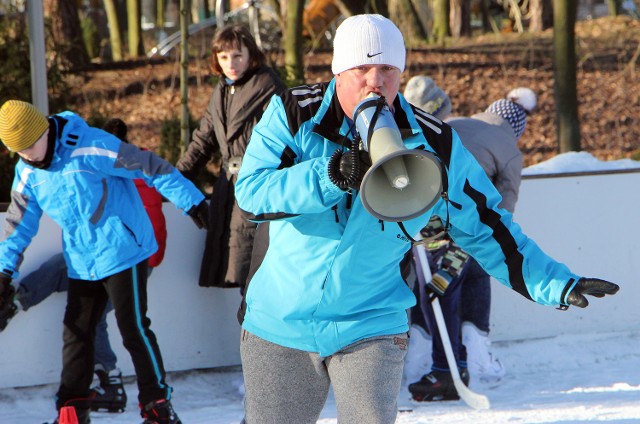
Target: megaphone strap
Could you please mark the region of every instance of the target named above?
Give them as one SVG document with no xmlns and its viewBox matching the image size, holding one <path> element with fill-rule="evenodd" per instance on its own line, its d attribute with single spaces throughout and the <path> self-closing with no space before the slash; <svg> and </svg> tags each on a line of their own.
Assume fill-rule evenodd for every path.
<svg viewBox="0 0 640 424">
<path fill-rule="evenodd" d="M 382 96 L 377 97 L 377 98 L 365 101 L 360 104 L 355 111 L 353 115 L 354 119 L 354 122 L 361 112 L 371 107 L 375 107 L 375 110 L 371 117 L 371 122 L 370 122 L 365 140 L 367 146 L 368 146 L 374 131 L 376 128 L 376 123 L 380 114 L 381 110 L 386 106 L 386 98 Z"/>
</svg>

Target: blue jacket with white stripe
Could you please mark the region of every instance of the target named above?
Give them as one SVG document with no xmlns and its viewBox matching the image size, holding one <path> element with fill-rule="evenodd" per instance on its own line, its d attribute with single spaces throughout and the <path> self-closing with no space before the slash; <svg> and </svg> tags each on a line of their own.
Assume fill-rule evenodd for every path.
<svg viewBox="0 0 640 424">
<path fill-rule="evenodd" d="M 365 210 L 357 192 L 353 195 L 343 192 L 330 181 L 326 168 L 331 154 L 342 145 L 343 137 L 350 137 L 349 124 L 337 100 L 333 82 L 294 88 L 274 97 L 254 131 L 243 161 L 236 187 L 236 197 L 240 207 L 254 220 L 260 222 L 254 252 L 253 274 L 245 296 L 244 328 L 262 338 L 280 345 L 328 356 L 356 341 L 370 337 L 402 333 L 408 330 L 406 309 L 415 304 L 415 297 L 401 276 L 401 262 L 412 245 L 408 235 L 418 234 L 433 214 L 450 220 L 452 237 L 492 275 L 527 298 L 546 305 L 566 304 L 566 296 L 579 278 L 547 255 L 513 223 L 511 213 L 498 207 L 501 197 L 474 158 L 463 146 L 457 134 L 446 124 L 409 104 L 399 93 L 394 102 L 394 116 L 407 149 L 424 149 L 436 154 L 445 168 L 448 202 L 442 197 L 426 214 L 402 223 L 405 231 L 397 223 L 380 221 Z"/>
<path fill-rule="evenodd" d="M 39 169 L 20 160 L 16 165 L 9 206 L 0 244 L 0 272 L 13 278 L 17 278 L 24 251 L 38 231 L 39 223 L 43 211 L 62 228 L 63 250 L 70 279 L 99 280 L 131 267 L 152 255 L 157 249 L 153 228 L 132 180 L 142 178 L 178 207 L 186 211 L 204 199 L 203 194 L 166 161 L 148 151 L 141 150 L 102 130 L 88 126 L 84 120 L 72 112 L 64 112 L 50 117 L 50 137 L 55 137 L 55 149 L 50 166 L 45 169 Z"/>
</svg>

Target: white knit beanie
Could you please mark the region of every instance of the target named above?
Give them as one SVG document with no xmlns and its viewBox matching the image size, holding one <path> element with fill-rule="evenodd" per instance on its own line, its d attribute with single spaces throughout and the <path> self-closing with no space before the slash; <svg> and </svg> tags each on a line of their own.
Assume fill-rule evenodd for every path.
<svg viewBox="0 0 640 424">
<path fill-rule="evenodd" d="M 344 20 L 337 29 L 334 40 L 334 49 L 332 65 L 332 74 L 338 74 L 342 72 L 359 66 L 380 64 L 394 66 L 402 72 L 405 68 L 406 50 L 402 34 L 394 23 L 381 15 L 373 14 L 364 14 L 352 16 Z"/>
</svg>

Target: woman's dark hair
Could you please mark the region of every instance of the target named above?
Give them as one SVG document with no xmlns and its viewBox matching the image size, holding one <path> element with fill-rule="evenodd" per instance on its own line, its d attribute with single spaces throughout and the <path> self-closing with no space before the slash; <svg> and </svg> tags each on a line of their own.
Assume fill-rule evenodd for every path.
<svg viewBox="0 0 640 424">
<path fill-rule="evenodd" d="M 253 70 L 265 64 L 266 60 L 264 53 L 258 47 L 255 40 L 247 28 L 240 24 L 234 24 L 223 27 L 217 32 L 212 41 L 211 46 L 212 55 L 211 60 L 211 68 L 213 73 L 217 76 L 222 77 L 224 75 L 217 58 L 217 54 L 222 51 L 234 49 L 240 50 L 243 45 L 247 47 L 249 54 L 250 63 L 247 70 Z"/>
</svg>

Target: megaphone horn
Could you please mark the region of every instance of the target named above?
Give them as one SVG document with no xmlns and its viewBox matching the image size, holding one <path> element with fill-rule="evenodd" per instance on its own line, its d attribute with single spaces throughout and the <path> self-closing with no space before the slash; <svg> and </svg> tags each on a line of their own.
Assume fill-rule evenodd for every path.
<svg viewBox="0 0 640 424">
<path fill-rule="evenodd" d="M 414 218 L 426 212 L 438 201 L 442 188 L 442 178 L 440 162 L 433 153 L 417 149 L 411 150 L 405 147 L 399 130 L 391 112 L 386 104 L 384 98 L 372 93 L 356 107 L 353 118 L 358 132 L 362 136 L 364 149 L 370 154 L 372 165 L 364 176 L 360 188 L 360 198 L 366 210 L 374 216 L 384 221 L 398 222 Z"/>
</svg>

